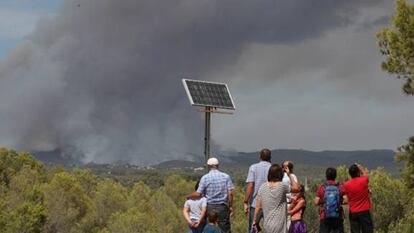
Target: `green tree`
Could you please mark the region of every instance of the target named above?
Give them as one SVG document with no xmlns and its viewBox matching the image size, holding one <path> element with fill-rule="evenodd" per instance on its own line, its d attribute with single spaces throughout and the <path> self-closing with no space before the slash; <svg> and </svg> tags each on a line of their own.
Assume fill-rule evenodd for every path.
<svg viewBox="0 0 414 233">
<path fill-rule="evenodd" d="M 403 0 L 397 0 L 396 11 L 392 19 L 393 27 L 384 28 L 377 33 L 378 43 L 381 54 L 387 58 L 381 65 L 382 69 L 391 74 L 396 75 L 396 77 L 405 81 L 405 83 L 402 88 L 403 92 L 409 95 L 414 95 L 414 27 L 414 10 L 412 5 Z"/>
<path fill-rule="evenodd" d="M 377 35 L 379 47 L 381 54 L 385 56 L 386 60 L 381 65 L 382 69 L 397 77 L 406 81 L 402 88 L 403 92 L 409 95 L 414 95 L 414 17 L 414 9 L 412 5 L 403 0 L 397 0 L 396 11 L 392 19 L 392 27 L 385 28 L 379 31 Z M 414 198 L 404 203 L 404 206 L 398 205 L 402 209 L 393 211 L 399 212 L 396 213 L 390 213 L 390 217 L 395 214 L 394 218 L 400 217 L 391 223 L 388 229 L 382 232 L 395 232 L 408 233 L 414 232 L 414 202 Z M 407 191 L 409 195 L 413 193 L 414 185 L 414 137 L 409 137 L 408 143 L 399 147 L 396 156 L 396 161 L 405 161 L 405 167 L 402 173 L 403 178 L 407 187 L 412 189 Z M 375 208 L 389 201 L 393 202 L 400 197 L 392 189 L 387 192 L 391 192 L 394 198 L 388 198 L 380 197 L 380 199 L 374 201 Z M 377 219 L 385 220 L 384 224 L 390 221 L 389 217 L 383 216 Z M 403 213 L 405 214 L 401 217 L 401 215 L 397 213 Z M 389 210 L 384 205 L 384 209 Z M 384 226 L 379 227 L 384 228 Z"/>
<path fill-rule="evenodd" d="M 131 208 L 125 212 L 118 212 L 113 215 L 109 221 L 108 227 L 104 229 L 101 233 L 144 233 L 157 232 L 155 227 L 148 223 L 152 222 L 149 215 L 140 211 L 136 208 Z"/>
<path fill-rule="evenodd" d="M 410 137 L 407 144 L 402 145 L 398 148 L 398 152 L 396 153 L 396 157 L 397 161 L 405 161 L 405 167 L 402 175 L 406 183 L 409 188 L 414 188 L 414 136 Z"/>
<path fill-rule="evenodd" d="M 191 192 L 194 191 L 194 187 L 195 183 L 189 182 L 183 179 L 181 176 L 177 175 L 171 175 L 165 179 L 164 185 L 163 189 L 167 195 L 171 198 L 174 203 L 181 208 L 183 205 L 185 201 L 185 196 Z"/>
<path fill-rule="evenodd" d="M 348 173 L 348 169 L 345 165 L 341 165 L 343 166 L 340 166 L 336 168 L 337 172 L 337 179 L 336 179 L 340 184 L 344 184 L 347 180 L 349 180 L 350 177 Z"/>
<path fill-rule="evenodd" d="M 98 178 L 88 169 L 74 169 L 73 172 L 72 172 L 75 177 L 80 183 L 82 187 L 88 195 L 92 195 L 96 190 L 98 182 Z"/>
<path fill-rule="evenodd" d="M 411 192 L 407 187 L 401 180 L 397 179 L 393 179 L 382 169 L 378 169 L 370 172 L 370 183 L 371 199 L 373 203 L 373 217 L 376 230 L 383 232 L 388 232 L 389 226 L 395 221 L 404 217 L 406 210 L 407 203 L 410 203 L 410 196 Z"/>
<path fill-rule="evenodd" d="M 50 182 L 44 186 L 45 205 L 48 213 L 46 232 L 58 232 L 65 233 L 82 232 L 80 223 L 81 221 L 92 207 L 92 202 L 85 192 L 80 183 L 73 175 L 66 172 L 62 172 L 56 174 Z"/>
<path fill-rule="evenodd" d="M 413 225 L 414 219 L 414 197 L 412 197 L 411 201 L 405 209 L 407 209 L 407 210 L 404 217 L 396 221 L 391 224 L 388 230 L 389 233 L 410 233 L 414 232 L 414 223 Z"/>
<path fill-rule="evenodd" d="M 144 211 L 150 209 L 149 202 L 152 194 L 152 190 L 146 185 L 141 181 L 142 182 L 135 183 L 131 190 L 129 194 L 128 201 L 128 206 L 138 208 L 139 211 L 144 212 Z"/>
<path fill-rule="evenodd" d="M 27 202 L 22 202 L 14 208 L 10 210 L 10 211 L 7 215 L 8 220 L 4 227 L 2 228 L 2 232 L 9 233 L 41 233 L 46 220 L 46 212 L 43 205 L 41 203 Z"/>
<path fill-rule="evenodd" d="M 152 207 L 146 212 L 154 219 L 152 226 L 158 230 L 154 231 L 158 233 L 171 232 L 185 232 L 186 226 L 184 219 L 181 213 L 181 208 L 177 208 L 177 206 L 171 198 L 160 188 L 152 195 L 149 201 L 149 205 Z"/>
<path fill-rule="evenodd" d="M 119 183 L 116 182 L 111 179 L 104 179 L 97 184 L 96 192 L 92 197 L 96 207 L 96 211 L 98 223 L 98 226 L 104 227 L 109 218 L 113 213 L 121 211 L 126 211 L 128 207 L 128 190 Z"/>
</svg>

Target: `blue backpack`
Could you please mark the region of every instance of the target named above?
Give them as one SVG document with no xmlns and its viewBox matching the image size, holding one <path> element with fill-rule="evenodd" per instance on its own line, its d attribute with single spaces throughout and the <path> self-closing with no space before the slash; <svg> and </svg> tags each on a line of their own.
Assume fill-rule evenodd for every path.
<svg viewBox="0 0 414 233">
<path fill-rule="evenodd" d="M 324 186 L 325 190 L 324 199 L 324 206 L 325 218 L 339 218 L 340 216 L 340 191 L 338 185 L 331 185 L 325 184 Z"/>
</svg>

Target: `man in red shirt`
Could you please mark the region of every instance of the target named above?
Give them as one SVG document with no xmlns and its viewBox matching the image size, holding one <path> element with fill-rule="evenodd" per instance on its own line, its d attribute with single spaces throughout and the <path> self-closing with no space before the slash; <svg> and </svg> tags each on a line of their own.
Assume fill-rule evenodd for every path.
<svg viewBox="0 0 414 233">
<path fill-rule="evenodd" d="M 371 200 L 370 202 L 368 183 L 369 183 L 368 174 L 368 170 L 361 165 L 357 164 L 354 164 L 349 167 L 349 173 L 352 178 L 343 185 L 345 193 L 348 199 L 349 207 L 349 215 L 350 219 L 351 233 L 373 233 L 373 225 L 370 213 L 371 205 Z"/>
<path fill-rule="evenodd" d="M 316 196 L 314 200 L 315 205 L 320 206 L 320 226 L 319 233 L 344 233 L 344 228 L 343 223 L 344 217 L 343 210 L 341 204 L 343 204 L 343 196 L 344 194 L 343 187 L 338 184 L 335 180 L 337 175 L 336 168 L 329 167 L 326 171 L 326 180 L 325 184 L 319 186 Z M 339 193 L 338 197 L 339 199 L 337 205 L 338 217 L 325 217 L 325 189 L 329 186 L 334 186 L 338 188 Z"/>
</svg>

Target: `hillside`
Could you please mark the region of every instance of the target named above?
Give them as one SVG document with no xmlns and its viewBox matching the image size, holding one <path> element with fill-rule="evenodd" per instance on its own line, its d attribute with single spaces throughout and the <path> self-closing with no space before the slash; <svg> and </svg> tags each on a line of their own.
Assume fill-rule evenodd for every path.
<svg viewBox="0 0 414 233">
<path fill-rule="evenodd" d="M 394 160 L 394 152 L 391 150 L 378 150 L 356 151 L 321 151 L 319 152 L 303 150 L 289 150 L 284 149 L 280 150 L 272 150 L 272 163 L 280 163 L 286 160 L 291 160 L 296 164 L 316 166 L 321 167 L 347 165 L 347 166 L 355 162 L 363 164 L 369 168 L 385 167 L 388 170 L 393 170 L 398 167 Z M 259 156 L 259 152 L 252 152 L 248 153 L 240 152 L 235 155 L 227 156 L 218 156 L 219 159 L 224 165 L 246 167 L 258 161 Z M 195 167 L 203 166 L 202 161 L 202 157 L 200 157 L 200 162 L 180 161 L 178 160 L 162 162 L 155 167 L 159 168 L 182 168 L 190 166 Z"/>
<path fill-rule="evenodd" d="M 280 163 L 286 160 L 290 160 L 297 164 L 313 167 L 321 167 L 347 165 L 347 166 L 355 162 L 363 164 L 369 168 L 383 167 L 390 171 L 394 171 L 398 170 L 399 165 L 394 162 L 394 152 L 391 150 L 341 151 L 322 151 L 318 152 L 305 150 L 282 149 L 280 150 L 272 150 L 272 163 Z M 247 153 L 243 152 L 233 153 L 223 152 L 224 155 L 218 157 L 221 163 L 222 164 L 229 167 L 246 167 L 258 161 L 259 152 L 251 152 Z M 62 153 L 59 149 L 54 151 L 46 152 L 33 152 L 34 156 L 38 159 L 48 164 L 59 164 L 73 166 L 77 166 L 81 165 L 80 161 L 72 158 L 70 155 Z M 164 161 L 151 167 L 161 169 L 176 169 L 195 168 L 203 166 L 203 156 L 194 157 L 192 160 L 176 160 Z M 123 164 L 128 164 L 124 162 Z"/>
</svg>

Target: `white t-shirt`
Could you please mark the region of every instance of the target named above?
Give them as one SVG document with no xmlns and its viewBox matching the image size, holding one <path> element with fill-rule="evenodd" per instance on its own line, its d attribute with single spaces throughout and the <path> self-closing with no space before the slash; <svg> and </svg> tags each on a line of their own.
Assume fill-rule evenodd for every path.
<svg viewBox="0 0 414 233">
<path fill-rule="evenodd" d="M 207 205 L 207 199 L 204 197 L 201 198 L 197 200 L 192 200 L 190 199 L 185 202 L 184 207 L 189 209 L 189 215 L 191 220 L 198 220 L 200 219 L 202 207 L 206 207 Z"/>
<path fill-rule="evenodd" d="M 291 184 L 289 176 L 288 177 L 287 173 L 284 173 L 284 175 L 282 181 L 283 182 L 289 184 L 289 187 L 291 187 Z M 289 193 L 285 196 L 287 196 L 287 202 L 290 203 L 291 195 L 291 193 Z M 296 175 L 292 174 L 290 175 L 292 175 L 294 180 L 297 182 L 298 182 Z"/>
</svg>

